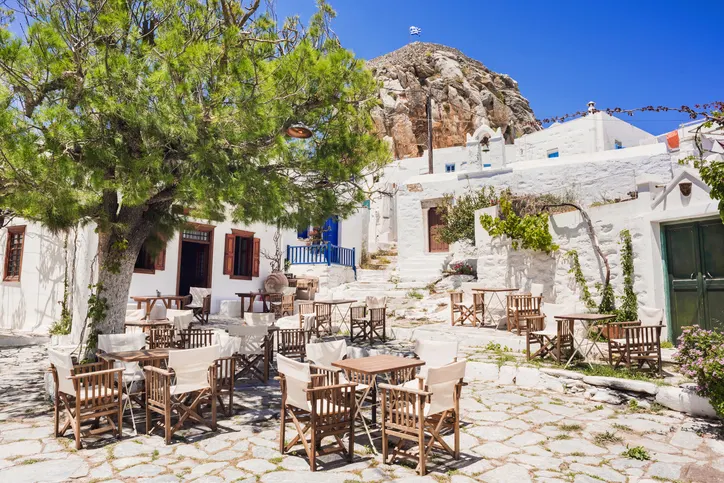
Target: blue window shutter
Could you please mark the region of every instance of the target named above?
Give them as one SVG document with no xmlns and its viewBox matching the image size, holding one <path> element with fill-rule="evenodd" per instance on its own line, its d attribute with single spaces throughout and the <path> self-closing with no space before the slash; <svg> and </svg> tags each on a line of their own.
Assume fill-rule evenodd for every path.
<svg viewBox="0 0 724 483">
<path fill-rule="evenodd" d="M 301 239 L 305 239 L 308 238 L 308 228 L 303 229 L 305 230 L 298 230 L 297 237 Z"/>
</svg>

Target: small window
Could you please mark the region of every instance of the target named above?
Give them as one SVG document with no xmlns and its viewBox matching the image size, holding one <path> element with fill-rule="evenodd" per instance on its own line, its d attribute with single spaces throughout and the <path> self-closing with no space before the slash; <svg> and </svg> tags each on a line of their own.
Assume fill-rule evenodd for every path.
<svg viewBox="0 0 724 483">
<path fill-rule="evenodd" d="M 159 252 L 154 254 L 154 252 L 149 245 L 149 241 L 145 241 L 137 257 L 134 267 L 134 273 L 143 273 L 152 274 L 156 272 L 156 270 L 165 270 L 165 260 L 166 250 L 165 245 Z"/>
<path fill-rule="evenodd" d="M 5 256 L 4 271 L 4 281 L 19 281 L 21 273 L 24 242 L 25 226 L 9 226 L 8 231 Z"/>
<path fill-rule="evenodd" d="M 455 164 L 453 163 L 447 163 L 449 164 L 445 164 L 445 171 L 446 173 L 455 172 Z"/>
<path fill-rule="evenodd" d="M 547 158 L 558 158 L 559 156 L 559 152 L 557 148 L 555 149 L 549 150 L 547 153 Z"/>
<path fill-rule="evenodd" d="M 250 280 L 254 277 L 259 277 L 260 239 L 254 238 L 253 233 L 239 230 L 234 230 L 231 234 L 226 234 L 225 244 L 223 273 L 233 279 Z"/>
<path fill-rule="evenodd" d="M 622 142 L 618 140 L 615 140 L 614 143 L 614 149 L 623 149 L 623 147 L 624 147 Z"/>
</svg>

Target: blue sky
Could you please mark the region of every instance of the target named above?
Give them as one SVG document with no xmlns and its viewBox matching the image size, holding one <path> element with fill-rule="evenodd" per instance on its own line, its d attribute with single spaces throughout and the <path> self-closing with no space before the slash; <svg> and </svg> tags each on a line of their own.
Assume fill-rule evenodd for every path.
<svg viewBox="0 0 724 483">
<path fill-rule="evenodd" d="M 339 15 L 333 25 L 344 46 L 354 51 L 359 57 L 370 59 L 401 47 L 408 42 L 408 28 L 412 25 L 422 28 L 421 40 L 449 45 L 482 62 L 492 70 L 508 74 L 518 81 L 522 94 L 529 99 L 536 115 L 541 118 L 583 110 L 589 100 L 595 100 L 598 108 L 617 107 L 632 108 L 651 104 L 675 106 L 724 100 L 724 63 L 714 38 L 724 15 L 724 2 L 720 0 L 575 0 L 511 0 L 492 2 L 465 0 L 328 0 Z M 657 135 L 670 130 L 687 120 L 686 116 L 678 113 L 647 113 L 626 120 Z M 315 0 L 278 0 L 278 14 L 299 13 L 305 22 L 315 9 Z"/>
</svg>

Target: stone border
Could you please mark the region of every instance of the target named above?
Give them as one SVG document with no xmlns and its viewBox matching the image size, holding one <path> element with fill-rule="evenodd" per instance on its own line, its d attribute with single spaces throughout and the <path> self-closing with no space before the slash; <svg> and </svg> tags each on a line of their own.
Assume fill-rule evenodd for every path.
<svg viewBox="0 0 724 483">
<path fill-rule="evenodd" d="M 669 409 L 697 417 L 717 419 L 716 413 L 707 399 L 697 395 L 692 384 L 685 384 L 680 387 L 668 386 L 660 386 L 650 382 L 609 377 L 589 376 L 573 371 L 550 368 L 519 367 L 508 365 L 499 366 L 495 363 L 475 362 L 468 362 L 466 378 L 478 381 L 496 382 L 503 385 L 516 385 L 522 387 L 544 389 L 564 394 L 585 392 L 585 397 L 592 400 L 616 405 L 633 398 L 632 393 L 643 399 L 642 406 L 655 402 Z"/>
</svg>

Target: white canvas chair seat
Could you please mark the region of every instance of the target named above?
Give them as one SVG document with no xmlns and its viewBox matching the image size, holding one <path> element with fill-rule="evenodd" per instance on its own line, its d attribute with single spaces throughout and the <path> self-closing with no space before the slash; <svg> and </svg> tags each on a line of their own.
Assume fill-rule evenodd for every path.
<svg viewBox="0 0 724 483">
<path fill-rule="evenodd" d="M 263 326 L 267 327 L 272 326 L 275 322 L 275 313 L 254 313 L 246 312 L 244 315 L 244 319 L 246 323 L 250 326 Z"/>
<path fill-rule="evenodd" d="M 230 357 L 237 353 L 238 353 L 241 342 L 240 337 L 234 337 L 222 330 L 215 330 L 215 345 L 218 345 L 220 349 L 220 358 Z"/>
<path fill-rule="evenodd" d="M 170 387 L 170 395 L 176 395 L 210 389 L 209 374 L 209 369 L 219 357 L 220 349 L 218 345 L 213 345 L 206 347 L 185 350 L 169 351 L 168 367 L 173 370 L 175 376 L 174 381 Z"/>
<path fill-rule="evenodd" d="M 194 319 L 193 310 L 185 310 L 167 309 L 166 316 L 169 321 L 177 331 L 183 331 L 189 328 Z"/>
<path fill-rule="evenodd" d="M 146 336 L 142 333 L 128 333 L 124 334 L 98 334 L 98 349 L 105 353 L 141 350 L 146 347 Z M 125 362 L 116 361 L 113 366 L 124 369 L 123 376 L 124 382 L 131 382 L 144 380 L 143 368 L 136 362 L 125 363 Z"/>
<path fill-rule="evenodd" d="M 211 288 L 190 287 L 189 292 L 192 298 L 191 303 L 187 304 L 186 303 L 186 307 L 193 308 L 203 308 L 203 300 L 206 296 L 211 295 Z"/>
</svg>

